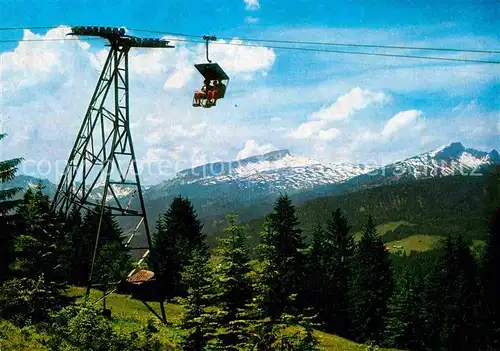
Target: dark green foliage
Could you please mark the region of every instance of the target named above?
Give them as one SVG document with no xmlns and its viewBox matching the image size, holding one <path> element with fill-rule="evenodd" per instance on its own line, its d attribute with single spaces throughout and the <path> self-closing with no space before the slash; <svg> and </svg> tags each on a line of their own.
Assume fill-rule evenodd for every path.
<svg viewBox="0 0 500 351">
<path fill-rule="evenodd" d="M 310 235 L 314 227 L 319 224 L 324 227 L 333 209 L 340 208 L 348 215 L 353 227 L 353 233 L 361 230 L 368 214 L 374 216 L 380 224 L 389 222 L 406 221 L 410 225 L 402 225 L 392 231 L 387 232 L 382 239 L 387 242 L 418 234 L 436 235 L 445 237 L 450 233 L 456 235 L 461 232 L 468 239 L 486 239 L 486 234 L 483 207 L 486 194 L 487 185 L 485 176 L 451 176 L 449 177 L 440 177 L 390 185 L 379 186 L 375 188 L 363 189 L 353 192 L 348 192 L 338 195 L 320 197 L 301 203 L 297 207 L 296 211 L 298 219 L 305 234 Z M 249 234 L 253 237 L 258 237 L 260 229 L 265 218 L 253 220 L 249 223 Z"/>
<path fill-rule="evenodd" d="M 19 203 L 19 200 L 13 200 L 14 195 L 21 189 L 17 188 L 5 188 L 4 183 L 13 179 L 17 170 L 17 167 L 22 161 L 21 157 L 16 159 L 0 160 L 0 284 L 9 277 L 9 266 L 14 259 L 14 254 L 13 241 L 15 236 L 14 225 L 15 218 L 11 215 L 13 211 Z M 7 135 L 5 134 L 0 134 L 0 141 Z"/>
<path fill-rule="evenodd" d="M 12 200 L 15 194 L 22 189 L 17 188 L 13 188 L 5 189 L 3 186 L 4 183 L 9 181 L 13 179 L 19 165 L 23 160 L 22 158 L 17 158 L 13 159 L 5 160 L 0 160 L 0 216 L 2 216 L 13 210 L 17 206 L 18 202 L 17 200 Z M 0 134 L 0 141 L 7 135 L 5 134 Z"/>
<path fill-rule="evenodd" d="M 348 214 L 353 226 L 354 231 L 360 231 L 368 213 L 375 217 L 379 223 L 405 220 L 413 225 L 394 229 L 394 234 L 388 233 L 387 238 L 383 238 L 384 242 L 400 239 L 411 235 L 425 233 L 444 237 L 450 233 L 456 235 L 462 233 L 470 239 L 485 239 L 483 204 L 485 197 L 486 177 L 482 176 L 473 177 L 469 176 L 450 176 L 452 177 L 435 178 L 378 187 L 340 195 L 315 199 L 305 203 L 296 210 L 305 231 L 309 232 L 316 224 L 323 224 L 332 208 L 340 207 Z"/>
<path fill-rule="evenodd" d="M 16 233 L 15 245 L 16 259 L 13 265 L 14 275 L 18 277 L 27 277 L 32 279 L 36 279 L 43 274 L 45 281 L 63 283 L 67 282 L 67 265 L 70 253 L 71 244 L 61 221 L 50 212 L 50 202 L 48 197 L 42 193 L 41 186 L 37 190 L 29 189 L 25 194 L 17 210 L 18 220 L 16 224 Z"/>
<path fill-rule="evenodd" d="M 423 339 L 425 347 L 429 349 L 438 349 L 442 347 L 447 350 L 475 350 L 479 345 L 478 315 L 479 289 L 477 278 L 477 269 L 475 261 L 466 242 L 465 243 L 460 235 L 455 241 L 449 236 L 444 244 L 441 257 L 436 266 L 427 279 L 423 291 L 422 302 L 424 322 L 424 335 Z"/>
<path fill-rule="evenodd" d="M 51 350 L 68 350 L 123 351 L 157 351 L 166 349 L 153 334 L 154 330 L 151 327 L 151 323 L 144 327 L 144 330 L 134 332 L 130 335 L 123 335 L 117 332 L 112 328 L 112 324 L 102 315 L 99 309 L 96 305 L 87 302 L 65 308 L 53 316 L 53 321 L 48 330 L 51 336 L 51 338 L 48 343 Z"/>
<path fill-rule="evenodd" d="M 100 283 L 106 280 L 113 282 L 122 280 L 131 270 L 132 266 L 129 254 L 124 242 L 121 229 L 109 211 L 104 211 L 102 221 L 101 230 L 98 243 L 97 253 L 94 264 L 94 270 L 92 273 L 92 283 Z M 88 281 L 90 275 L 100 216 L 100 211 L 97 207 L 95 211 L 88 211 L 85 215 L 79 227 L 80 217 L 76 214 L 70 215 L 70 221 L 74 224 L 74 228 L 71 232 L 71 237 L 74 244 L 72 247 L 70 271 L 74 273 L 70 280 L 75 284 L 85 285 Z"/>
<path fill-rule="evenodd" d="M 261 296 L 261 302 L 266 315 L 274 319 L 279 317 L 286 312 L 294 314 L 304 306 L 304 294 L 307 282 L 305 278 L 305 266 L 306 262 L 305 247 L 295 212 L 295 208 L 292 204 L 290 199 L 286 196 L 279 196 L 274 207 L 274 211 L 268 216 L 261 233 L 261 243 L 258 249 L 258 253 L 263 265 L 263 269 L 257 293 Z"/>
<path fill-rule="evenodd" d="M 353 267 L 352 278 L 349 285 L 349 306 L 350 316 L 353 334 L 356 339 L 363 342 L 370 341 L 381 342 L 385 326 L 385 319 L 387 312 L 387 304 L 393 292 L 393 281 L 392 272 L 389 254 L 377 233 L 373 218 L 369 216 L 367 224 L 363 231 L 362 237 L 356 249 L 353 259 Z"/>
<path fill-rule="evenodd" d="M 187 288 L 187 297 L 180 300 L 185 310 L 181 321 L 180 328 L 185 332 L 182 342 L 182 346 L 183 350 L 192 351 L 202 351 L 212 337 L 216 327 L 214 320 L 214 313 L 206 309 L 213 304 L 213 287 L 211 283 L 211 272 L 208 263 L 208 258 L 206 253 L 202 251 L 194 251 L 192 255 L 192 260 L 190 265 L 186 266 L 182 274 L 182 279 L 184 284 Z"/>
<path fill-rule="evenodd" d="M 484 256 L 482 261 L 481 270 L 482 300 L 483 300 L 483 320 L 484 342 L 491 350 L 500 349 L 500 207 L 495 212 L 491 222 L 491 226 L 485 248 Z"/>
<path fill-rule="evenodd" d="M 492 225 L 495 220 L 496 212 L 500 207 L 500 165 L 496 165 L 490 169 L 486 177 L 485 182 L 486 197 L 484 203 L 484 217 L 487 219 L 484 222 L 486 230 L 490 230 Z"/>
<path fill-rule="evenodd" d="M 68 272 L 68 280 L 71 284 L 78 285 L 84 285 L 87 283 L 89 271 L 90 257 L 91 251 L 88 249 L 96 242 L 93 242 L 91 235 L 83 235 L 82 226 L 82 219 L 80 211 L 73 210 L 73 211 L 66 220 L 65 225 L 65 231 L 69 234 L 67 234 L 72 245 L 69 256 L 69 264 L 67 268 Z"/>
<path fill-rule="evenodd" d="M 258 309 L 249 309 L 255 313 L 249 313 L 254 317 L 248 319 L 244 329 L 242 329 L 241 336 L 242 341 L 238 346 L 237 350 L 260 350 L 264 351 L 279 350 L 302 351 L 309 351 L 318 350 L 317 346 L 319 343 L 317 339 L 313 334 L 315 325 L 312 321 L 313 317 L 306 317 L 302 315 L 295 316 L 284 314 L 271 322 L 268 318 L 259 318 Z M 293 326 L 293 331 L 289 328 Z"/>
<path fill-rule="evenodd" d="M 310 257 L 311 266 L 310 275 L 314 279 L 310 284 L 313 306 L 326 329 L 342 336 L 348 336 L 349 318 L 347 309 L 348 303 L 348 284 L 351 277 L 350 266 L 354 252 L 354 240 L 350 226 L 338 208 L 331 214 L 331 218 L 328 220 L 326 230 L 316 227 L 313 236 Z"/>
<path fill-rule="evenodd" d="M 53 350 L 62 350 L 66 349 L 83 350 L 97 350 L 101 351 L 110 350 L 122 350 L 125 344 L 115 332 L 109 323 L 100 313 L 99 309 L 90 303 L 88 304 L 78 305 L 65 308 L 55 315 L 52 330 L 53 339 L 51 340 L 50 347 Z"/>
<path fill-rule="evenodd" d="M 162 292 L 165 297 L 170 299 L 176 296 L 185 296 L 186 290 L 181 281 L 181 272 L 184 266 L 186 266 L 192 258 L 191 253 L 195 250 L 207 251 L 207 247 L 205 243 L 205 236 L 202 232 L 202 226 L 191 203 L 188 199 L 179 196 L 174 198 L 169 208 L 165 214 L 158 219 L 156 231 L 153 235 L 153 248 L 149 263 L 151 267 L 157 275 L 163 291 Z"/>
<path fill-rule="evenodd" d="M 50 202 L 47 196 L 42 193 L 42 188 L 38 187 L 37 189 L 28 189 L 20 202 L 15 215 L 15 226 L 11 227 L 15 230 L 15 258 L 11 263 L 11 275 L 13 279 L 5 282 L 1 288 L 2 310 L 3 317 L 8 319 L 19 325 L 29 324 L 43 321 L 47 319 L 49 312 L 59 309 L 68 302 L 63 294 L 66 287 L 66 269 L 69 251 L 69 243 L 62 224 L 50 211 Z"/>
<path fill-rule="evenodd" d="M 416 278 L 412 276 L 408 268 L 402 274 L 397 281 L 394 294 L 390 300 L 388 313 L 386 323 L 385 339 L 383 343 L 390 347 L 394 347 L 401 349 L 417 350 L 422 349 L 422 342 L 423 338 L 422 331 L 423 325 L 421 303 L 422 305 L 421 292 L 422 284 Z"/>
<path fill-rule="evenodd" d="M 27 278 L 20 278 L 7 281 L 0 287 L 0 319 L 7 319 L 19 326 L 29 325 L 47 320 L 51 312 L 56 311 L 65 305 L 68 301 L 62 294 L 60 285 L 49 281 L 45 281 L 42 276 L 35 279 Z"/>
<path fill-rule="evenodd" d="M 249 277 L 250 267 L 248 249 L 246 246 L 246 236 L 242 226 L 236 224 L 237 216 L 228 216 L 228 225 L 223 232 L 223 236 L 219 241 L 219 245 L 215 252 L 214 265 L 214 282 L 215 302 L 218 308 L 217 315 L 218 322 L 220 327 L 215 335 L 220 342 L 220 346 L 229 349 L 233 349 L 241 342 L 240 337 L 240 326 L 243 324 L 241 312 L 250 301 L 252 291 L 251 282 Z"/>
</svg>

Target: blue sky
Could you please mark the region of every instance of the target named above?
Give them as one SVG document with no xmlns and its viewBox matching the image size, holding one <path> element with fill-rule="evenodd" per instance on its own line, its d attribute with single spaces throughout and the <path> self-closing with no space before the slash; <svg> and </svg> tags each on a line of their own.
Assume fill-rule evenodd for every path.
<svg viewBox="0 0 500 351">
<path fill-rule="evenodd" d="M 486 150 L 500 147 L 500 65 L 491 65 L 292 51 L 219 45 L 212 45 L 212 55 L 231 76 L 227 97 L 212 109 L 192 109 L 191 95 L 201 82 L 191 65 L 204 60 L 202 45 L 174 41 L 175 49 L 155 51 L 135 50 L 131 58 L 131 121 L 137 156 L 141 164 L 156 170 L 162 161 L 171 160 L 167 171 L 143 175 L 147 184 L 157 182 L 184 168 L 218 160 L 229 160 L 275 149 L 288 148 L 292 153 L 328 162 L 392 162 L 453 141 L 462 141 L 465 146 Z M 65 25 L 102 25 L 199 35 L 214 34 L 220 37 L 291 40 L 472 49 L 500 50 L 500 1 L 406 1 L 296 1 L 235 0 L 217 3 L 212 1 L 90 1 L 74 2 L 50 0 L 26 1 L 8 0 L 3 2 L 0 18 L 3 27 L 22 27 L 28 30 L 0 31 L 1 40 L 60 38 L 68 31 Z M 2 130 L 10 135 L 1 144 L 2 157 L 23 156 L 26 160 L 23 172 L 45 176 L 54 181 L 58 176 L 56 165 L 66 160 L 98 76 L 105 49 L 101 43 L 81 38 L 81 42 L 0 43 L 2 103 L 0 114 Z M 500 60 L 500 55 L 377 49 L 373 52 Z M 53 26 L 57 29 L 29 30 L 32 26 Z M 159 36 L 130 30 L 130 34 Z M 44 161 L 46 172 L 40 171 L 40 160 Z M 351 48 L 334 47 L 341 50 L 355 50 Z"/>
</svg>

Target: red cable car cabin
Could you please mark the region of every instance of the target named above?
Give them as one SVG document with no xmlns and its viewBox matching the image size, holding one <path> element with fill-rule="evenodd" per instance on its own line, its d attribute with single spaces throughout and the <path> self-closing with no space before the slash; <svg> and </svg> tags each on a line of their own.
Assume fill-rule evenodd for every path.
<svg viewBox="0 0 500 351">
<path fill-rule="evenodd" d="M 202 107 L 209 108 L 216 105 L 216 100 L 224 98 L 229 80 L 228 76 L 217 63 L 204 63 L 202 64 L 195 64 L 196 68 L 204 78 L 204 84 L 202 88 L 194 93 L 193 104 L 194 107 Z"/>
</svg>

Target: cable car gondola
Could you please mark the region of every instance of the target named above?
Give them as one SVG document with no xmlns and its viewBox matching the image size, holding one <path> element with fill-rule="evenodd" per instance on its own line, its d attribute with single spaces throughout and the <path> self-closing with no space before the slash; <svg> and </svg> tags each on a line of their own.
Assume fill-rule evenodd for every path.
<svg viewBox="0 0 500 351">
<path fill-rule="evenodd" d="M 209 58 L 208 51 L 209 41 L 218 39 L 214 36 L 205 36 L 203 38 L 206 42 L 206 58 L 209 63 L 195 64 L 194 66 L 203 77 L 204 81 L 202 88 L 194 93 L 193 102 L 193 107 L 202 107 L 209 108 L 216 105 L 216 100 L 224 98 L 229 81 L 229 77 L 217 63 L 213 63 Z"/>
</svg>

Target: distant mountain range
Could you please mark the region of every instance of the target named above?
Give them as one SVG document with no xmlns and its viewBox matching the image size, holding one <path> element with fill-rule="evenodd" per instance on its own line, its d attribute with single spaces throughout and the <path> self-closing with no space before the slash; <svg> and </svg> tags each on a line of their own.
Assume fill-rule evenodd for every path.
<svg viewBox="0 0 500 351">
<path fill-rule="evenodd" d="M 146 192 L 146 198 L 153 199 L 179 194 L 198 196 L 207 192 L 212 195 L 218 193 L 213 191 L 217 188 L 230 188 L 240 192 L 249 192 L 243 197 L 247 198 L 265 194 L 283 192 L 295 192 L 313 188 L 317 186 L 340 183 L 359 175 L 375 169 L 362 165 L 343 163 L 339 164 L 325 164 L 303 157 L 291 155 L 289 151 L 285 149 L 230 162 L 222 162 L 207 164 L 178 172 L 174 178 L 149 188 Z"/>
<path fill-rule="evenodd" d="M 157 216 L 165 210 L 174 196 L 179 195 L 190 197 L 208 230 L 213 226 L 213 220 L 229 213 L 239 212 L 242 221 L 260 217 L 271 208 L 272 203 L 278 193 L 287 193 L 298 202 L 326 195 L 333 195 L 382 185 L 427 178 L 455 175 L 475 175 L 481 173 L 482 169 L 493 164 L 500 164 L 500 154 L 495 150 L 488 152 L 465 148 L 461 143 L 455 142 L 413 157 L 381 167 L 377 167 L 359 164 L 326 164 L 303 157 L 293 155 L 287 150 L 276 151 L 235 161 L 211 163 L 178 172 L 175 177 L 145 189 L 144 197 L 152 226 Z M 37 178 L 21 175 L 6 185 L 26 188 L 38 182 Z M 46 192 L 50 195 L 54 194 L 57 186 L 43 179 Z M 121 189 L 121 195 L 125 198 L 129 196 L 126 189 Z M 94 197 L 100 197 L 98 188 Z"/>
</svg>

